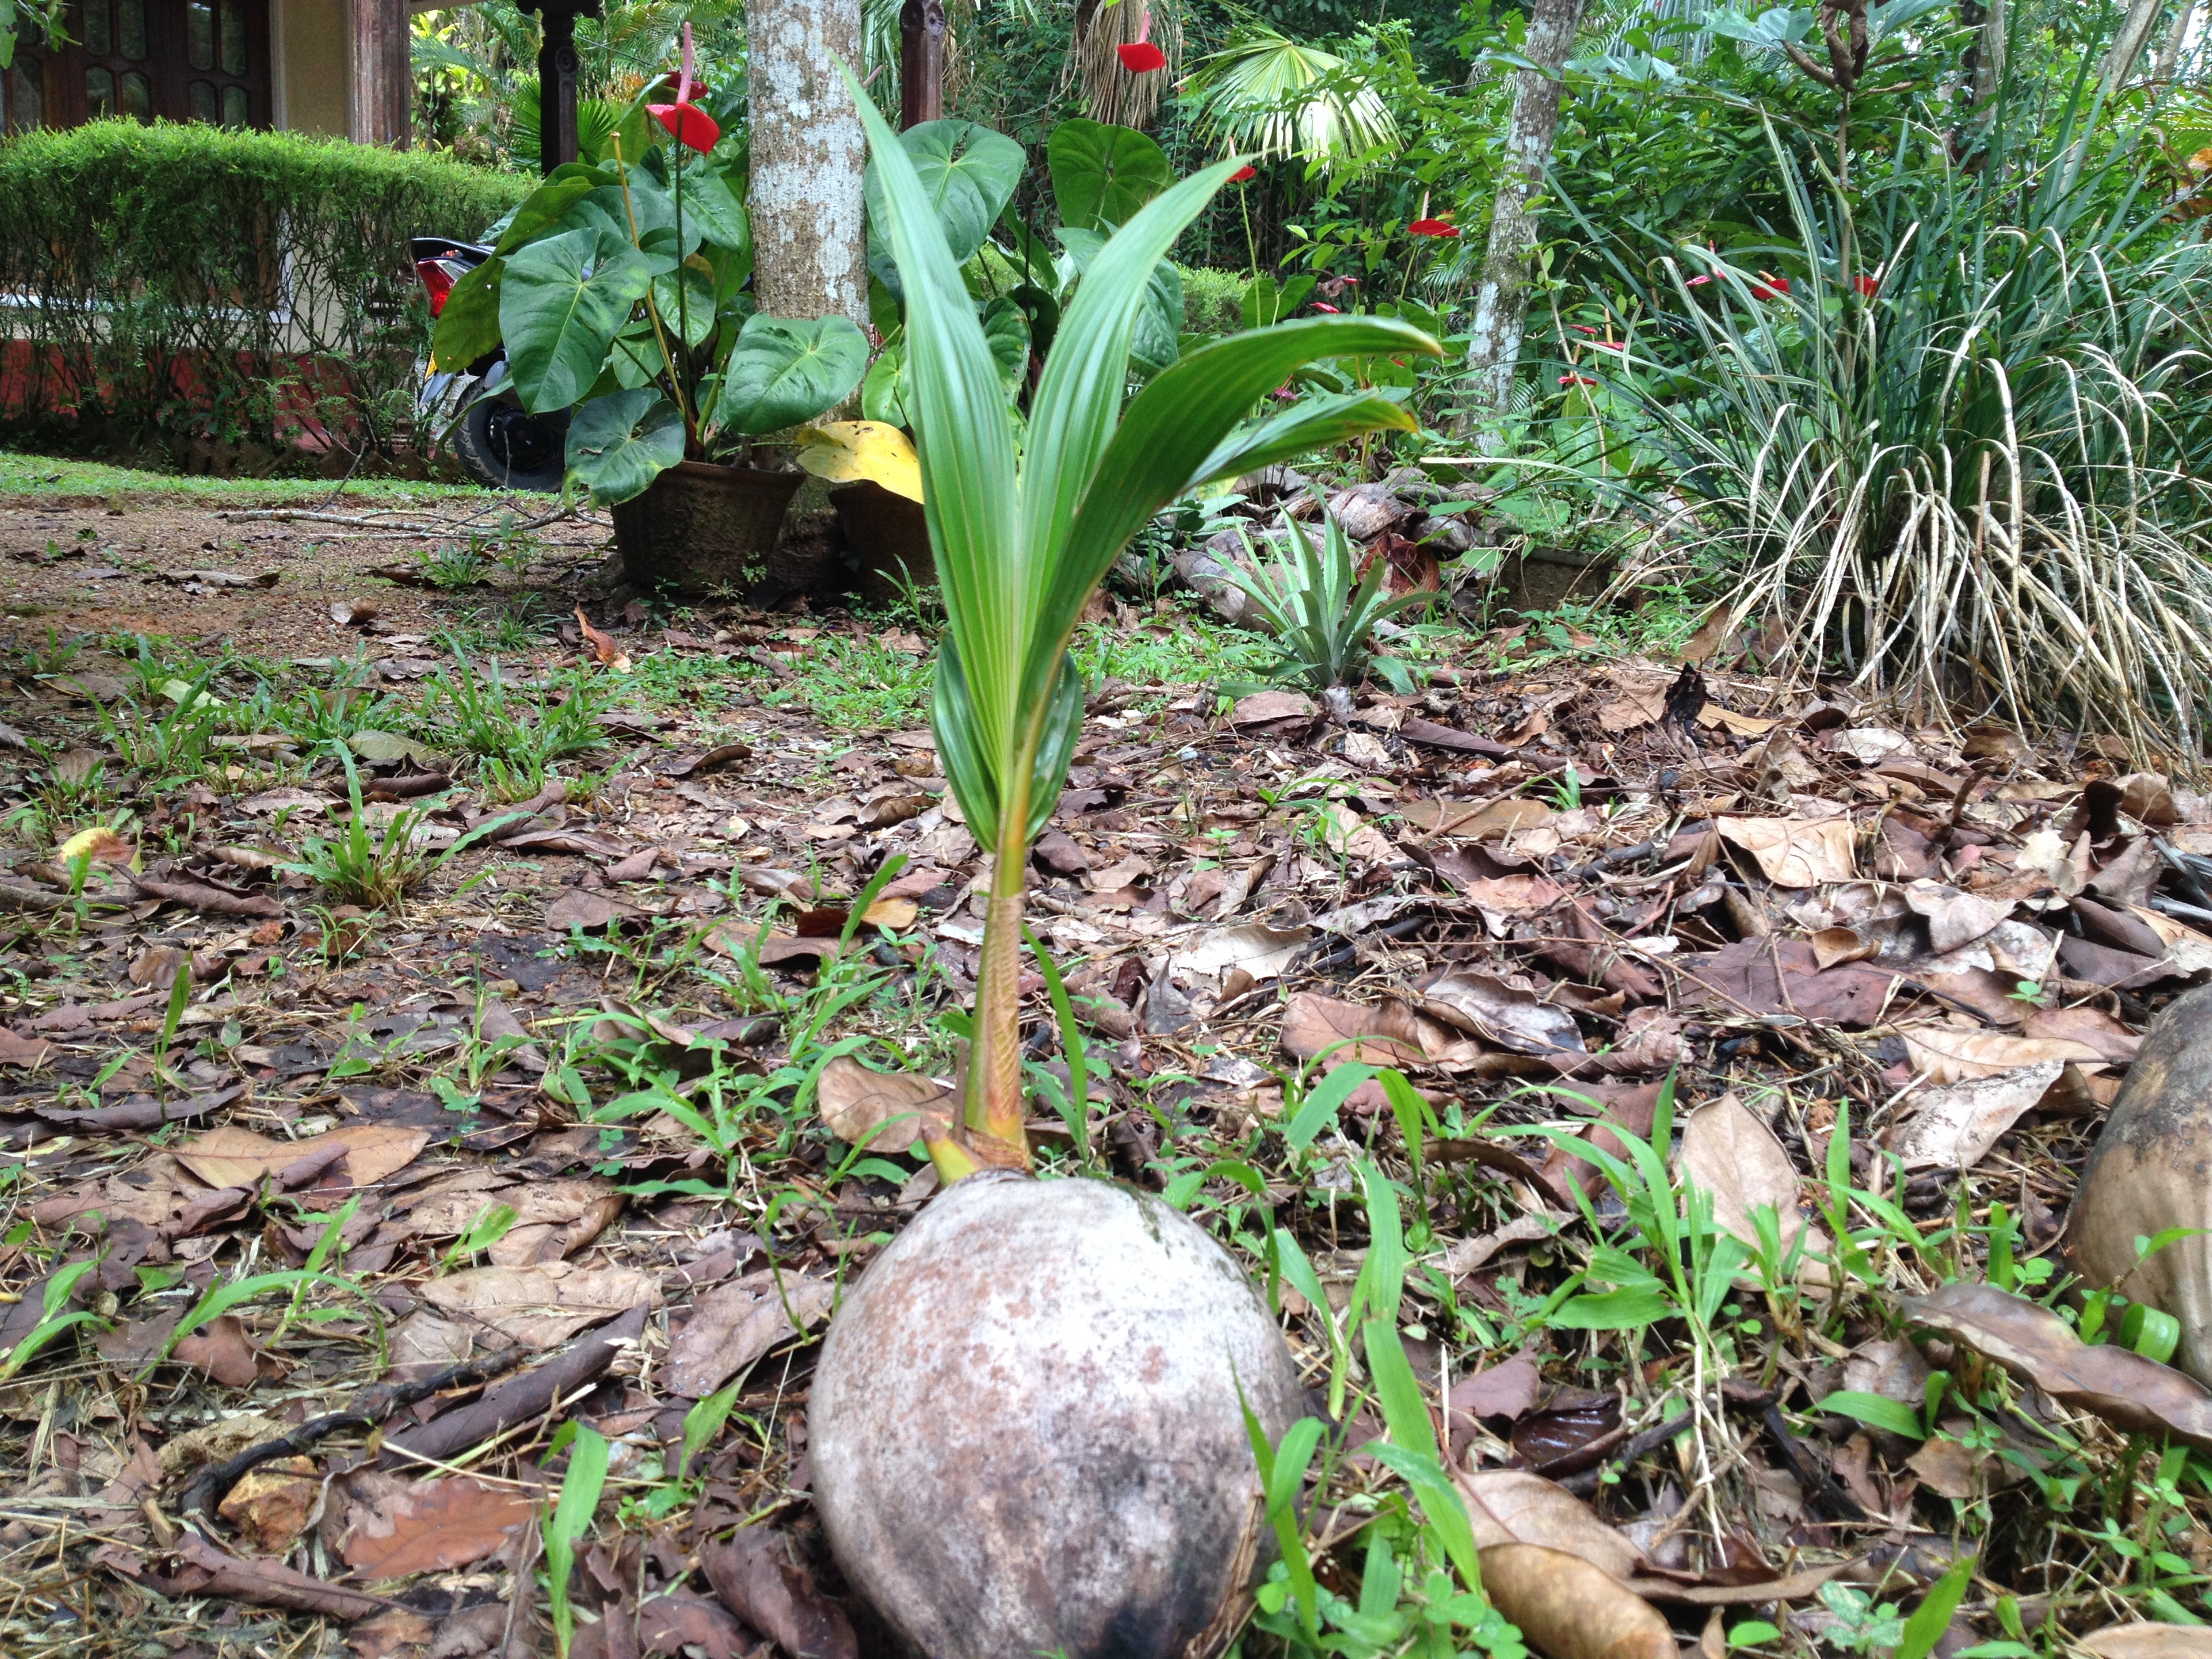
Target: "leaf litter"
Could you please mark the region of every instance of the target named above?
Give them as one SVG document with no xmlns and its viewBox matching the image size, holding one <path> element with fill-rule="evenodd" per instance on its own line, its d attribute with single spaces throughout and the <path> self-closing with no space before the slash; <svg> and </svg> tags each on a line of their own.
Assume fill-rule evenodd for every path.
<svg viewBox="0 0 2212 1659">
<path fill-rule="evenodd" d="M 1033 858 L 1034 928 L 1060 981 L 1029 980 L 1035 1140 L 1048 1167 L 1152 1187 L 1239 1246 L 1273 1297 L 1340 1453 L 1310 1486 L 1308 1543 L 1323 1583 L 1352 1599 L 1407 1489 L 1364 1444 L 1385 1431 L 1346 1310 L 1392 1306 L 1497 1606 L 1554 1659 L 1672 1651 L 1719 1619 L 1749 1647 L 1844 1653 L 1971 1562 L 1948 1639 L 2119 1654 L 2197 1651 L 2171 1613 L 2200 1607 L 2207 1534 L 2200 1294 L 2127 1300 L 2203 1205 L 2106 1203 L 2059 1249 L 2078 1175 L 2159 1014 L 2212 970 L 2212 801 L 2100 757 L 1922 729 L 1732 666 L 1528 656 L 1517 634 L 1467 638 L 1414 696 L 1222 695 L 1212 681 L 1111 670 L 1116 649 L 1160 637 L 1133 611 L 1091 637 L 1103 664 L 1066 793 Z M 596 703 L 594 739 L 562 771 L 501 780 L 429 687 L 468 667 L 416 593 L 301 602 L 388 656 L 349 736 L 367 813 L 450 856 L 391 909 L 343 902 L 303 842 L 352 816 L 341 767 L 310 738 L 207 746 L 189 767 L 125 747 L 92 711 L 132 708 L 139 668 L 91 650 L 61 672 L 21 652 L 7 799 L 62 808 L 0 873 L 20 972 L 0 1009 L 0 1126 L 15 1170 L 0 1273 L 0 1426 L 19 1474 L 1 1501 L 10 1653 L 84 1650 L 94 1623 L 182 1655 L 255 1639 L 395 1656 L 532 1650 L 546 1638 L 533 1583 L 574 1422 L 609 1442 L 611 1475 L 573 1580 L 580 1652 L 871 1652 L 878 1628 L 830 1564 L 805 1492 L 805 1396 L 817 1341 L 840 1291 L 935 1188 L 915 1142 L 951 1106 L 987 875 L 922 729 L 926 659 L 904 683 L 836 678 L 874 623 L 728 607 L 660 621 L 581 591 L 582 614 L 508 652 L 514 680 Z M 264 726 L 250 666 L 230 658 L 206 684 L 222 726 Z M 193 1480 L 268 1452 L 188 1513 Z M 224 603 L 204 570 L 171 603 Z M 62 843 L 96 826 L 77 879 Z"/>
</svg>

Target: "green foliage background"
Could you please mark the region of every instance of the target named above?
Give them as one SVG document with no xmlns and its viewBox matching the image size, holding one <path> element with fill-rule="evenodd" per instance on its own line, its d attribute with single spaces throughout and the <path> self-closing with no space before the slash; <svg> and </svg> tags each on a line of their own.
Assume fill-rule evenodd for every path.
<svg viewBox="0 0 2212 1659">
<path fill-rule="evenodd" d="M 520 200 L 532 179 L 422 154 L 399 153 L 283 133 L 224 131 L 201 125 L 105 121 L 68 131 L 37 131 L 0 143 L 0 289 L 35 302 L 10 308 L 9 332 L 33 349 L 27 374 L 21 344 L 10 347 L 0 432 L 27 438 L 156 450 L 202 438 L 278 447 L 295 422 L 358 457 L 390 458 L 407 406 L 409 370 L 427 335 L 428 312 L 405 250 L 410 235 L 480 229 Z"/>
</svg>

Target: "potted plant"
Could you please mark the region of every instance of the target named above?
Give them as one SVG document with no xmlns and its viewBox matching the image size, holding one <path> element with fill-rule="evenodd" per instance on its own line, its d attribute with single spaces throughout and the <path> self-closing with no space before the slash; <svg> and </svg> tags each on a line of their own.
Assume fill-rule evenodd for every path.
<svg viewBox="0 0 2212 1659">
<path fill-rule="evenodd" d="M 1176 237 L 1239 166 L 1234 158 L 1163 191 L 1093 249 L 1020 418 L 921 174 L 865 96 L 857 98 L 872 144 L 871 198 L 907 299 L 904 398 L 948 625 L 939 647 L 932 724 L 942 766 L 969 824 L 994 853 L 992 885 L 963 1094 L 922 1135 L 945 1190 L 872 1262 L 834 1320 L 811 1394 L 809 1456 L 817 1505 L 842 1570 L 932 1659 L 1045 1652 L 1179 1656 L 1225 1641 L 1267 1530 L 1249 1431 L 1279 1437 L 1304 1412 L 1296 1368 L 1249 1280 L 1206 1233 L 1158 1198 L 1100 1181 L 1030 1179 L 1021 1073 L 1019 988 L 1028 848 L 1055 805 L 1080 729 L 1085 689 L 1067 648 L 1085 602 L 1127 541 L 1157 511 L 1189 489 L 1378 428 L 1413 424 L 1394 396 L 1362 389 L 1311 398 L 1272 418 L 1247 419 L 1292 372 L 1316 358 L 1441 350 L 1407 324 L 1365 317 L 1314 318 L 1200 344 L 1129 395 L 1131 349 L 1155 274 Z"/>
<path fill-rule="evenodd" d="M 867 369 L 866 335 L 847 317 L 788 319 L 758 313 L 748 289 L 753 255 L 743 191 L 743 149 L 699 101 L 688 24 L 672 101 L 651 102 L 665 82 L 650 85 L 607 140 L 603 163 L 562 166 L 518 208 L 499 237 L 493 257 L 456 284 L 441 315 L 432 355 L 436 367 L 468 363 L 503 343 L 520 402 L 533 413 L 573 409 L 565 453 L 570 477 L 614 512 L 617 542 L 633 582 L 694 592 L 732 580 L 769 549 L 805 473 L 760 441 L 814 419 L 849 397 Z"/>
</svg>

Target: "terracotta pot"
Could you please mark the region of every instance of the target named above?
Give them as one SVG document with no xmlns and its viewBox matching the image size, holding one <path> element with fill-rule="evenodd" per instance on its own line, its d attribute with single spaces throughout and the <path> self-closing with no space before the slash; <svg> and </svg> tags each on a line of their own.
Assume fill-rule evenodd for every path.
<svg viewBox="0 0 2212 1659">
<path fill-rule="evenodd" d="M 872 605 L 886 605 L 898 599 L 907 586 L 934 584 L 937 576 L 923 505 L 868 480 L 838 486 L 829 492 L 847 545 L 857 565 L 857 586 L 862 601 Z"/>
<path fill-rule="evenodd" d="M 799 471 L 773 471 L 686 461 L 662 473 L 641 495 L 611 509 L 617 540 L 629 580 L 637 588 L 696 593 L 737 586 L 754 573 L 775 546 L 787 509 L 807 476 Z"/>
</svg>

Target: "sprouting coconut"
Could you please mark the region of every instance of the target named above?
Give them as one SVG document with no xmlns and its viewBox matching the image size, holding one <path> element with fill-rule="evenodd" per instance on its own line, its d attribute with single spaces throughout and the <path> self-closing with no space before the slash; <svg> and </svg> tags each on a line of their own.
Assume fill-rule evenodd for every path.
<svg viewBox="0 0 2212 1659">
<path fill-rule="evenodd" d="M 1057 801 L 1079 732 L 1085 687 L 1066 649 L 1084 605 L 1119 552 L 1161 507 L 1190 490 L 1374 428 L 1413 425 L 1399 404 L 1367 392 L 1311 400 L 1251 428 L 1244 418 L 1298 367 L 1320 357 L 1442 352 L 1407 325 L 1365 316 L 1311 319 L 1246 333 L 1193 350 L 1124 404 L 1131 343 L 1152 274 L 1179 234 L 1242 163 L 1230 158 L 1160 194 L 1099 248 L 1061 317 L 1022 433 L 936 210 L 901 142 L 848 76 L 874 156 L 871 198 L 900 272 L 908 344 L 905 390 L 945 612 L 932 718 L 939 760 L 967 822 L 995 854 L 966 1085 L 957 1119 L 921 1127 L 945 1190 L 868 1269 L 834 1322 L 809 1407 L 815 1492 L 842 1570 L 932 1659 L 1013 1659 L 1033 1653 L 1176 1659 L 1228 1634 L 1265 1532 L 1242 1397 L 1272 1437 L 1302 1416 L 1296 1370 L 1273 1322 L 1228 1254 L 1163 1200 L 1096 1182 L 1029 1180 L 1018 1021 L 1026 854 Z"/>
<path fill-rule="evenodd" d="M 1277 1328 L 1241 1269 L 1206 1233 L 1157 1197 L 1097 1181 L 1041 1181 L 995 1170 L 964 1181 L 937 1200 L 872 1266 L 833 1325 L 811 1391 L 810 1463 L 817 1502 L 842 1567 L 877 1607 L 932 1659 L 1000 1659 L 1023 1654 L 1180 1656 L 1237 1601 L 1267 1535 L 1240 1394 L 1273 1439 L 1305 1413 L 1298 1376 Z"/>
</svg>

